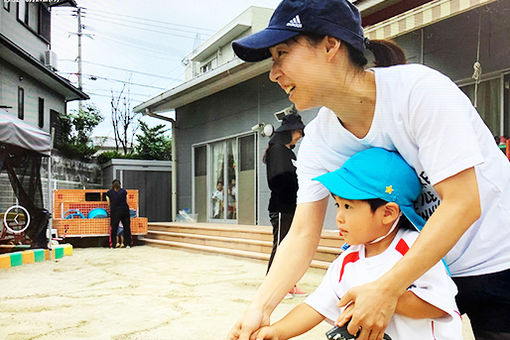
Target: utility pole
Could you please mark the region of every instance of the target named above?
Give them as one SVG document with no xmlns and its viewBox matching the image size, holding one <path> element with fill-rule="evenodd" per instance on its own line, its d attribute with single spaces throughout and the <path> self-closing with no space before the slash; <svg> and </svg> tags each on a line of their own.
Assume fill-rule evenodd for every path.
<svg viewBox="0 0 510 340">
<path fill-rule="evenodd" d="M 69 33 L 73 35 L 77 35 L 78 41 L 78 55 L 76 59 L 78 66 L 78 71 L 77 75 L 78 79 L 78 86 L 79 90 L 83 91 L 82 75 L 83 71 L 82 70 L 82 36 L 87 36 L 93 39 L 93 36 L 89 34 L 83 33 L 83 29 L 86 28 L 82 23 L 82 11 L 87 9 L 82 7 L 77 7 L 76 12 L 72 15 L 77 17 L 78 29 L 76 33 Z M 82 100 L 79 100 L 79 110 L 83 109 L 82 108 Z"/>
<path fill-rule="evenodd" d="M 78 87 L 81 92 L 82 90 L 82 31 L 81 16 L 81 12 L 82 8 L 81 7 L 77 7 L 78 29 L 77 33 L 78 39 L 78 55 L 77 59 L 78 67 Z M 79 113 L 82 109 L 82 101 L 80 98 L 79 103 Z"/>
</svg>

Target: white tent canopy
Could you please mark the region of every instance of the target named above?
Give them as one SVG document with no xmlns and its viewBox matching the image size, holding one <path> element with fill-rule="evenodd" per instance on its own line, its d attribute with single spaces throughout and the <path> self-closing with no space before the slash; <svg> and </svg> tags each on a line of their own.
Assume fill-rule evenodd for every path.
<svg viewBox="0 0 510 340">
<path fill-rule="evenodd" d="M 23 121 L 13 116 L 6 111 L 0 108 L 0 142 L 3 143 L 12 145 L 36 152 L 46 156 L 50 156 L 51 146 L 51 138 L 50 134 L 30 125 Z"/>
</svg>

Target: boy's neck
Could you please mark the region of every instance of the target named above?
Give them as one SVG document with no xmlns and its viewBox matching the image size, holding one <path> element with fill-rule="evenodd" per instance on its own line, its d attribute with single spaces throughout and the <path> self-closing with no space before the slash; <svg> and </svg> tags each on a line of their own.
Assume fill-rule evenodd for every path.
<svg viewBox="0 0 510 340">
<path fill-rule="evenodd" d="M 386 237 L 378 242 L 373 244 L 367 243 L 364 244 L 365 250 L 365 256 L 366 258 L 375 256 L 380 254 L 386 250 L 392 243 L 398 232 L 399 228 L 397 227 Z"/>
</svg>

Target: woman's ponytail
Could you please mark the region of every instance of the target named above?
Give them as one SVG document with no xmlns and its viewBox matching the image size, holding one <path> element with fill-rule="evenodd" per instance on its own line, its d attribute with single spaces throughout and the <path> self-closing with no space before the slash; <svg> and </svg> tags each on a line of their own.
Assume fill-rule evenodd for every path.
<svg viewBox="0 0 510 340">
<path fill-rule="evenodd" d="M 384 67 L 402 64 L 406 64 L 406 59 L 404 51 L 394 42 L 390 40 L 370 40 L 367 44 L 367 49 L 371 51 L 374 55 L 375 59 L 374 64 L 377 67 Z"/>
</svg>

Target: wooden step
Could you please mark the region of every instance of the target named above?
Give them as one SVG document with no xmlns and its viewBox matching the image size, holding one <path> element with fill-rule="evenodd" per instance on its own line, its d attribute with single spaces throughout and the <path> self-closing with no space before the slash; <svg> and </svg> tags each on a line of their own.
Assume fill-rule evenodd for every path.
<svg viewBox="0 0 510 340">
<path fill-rule="evenodd" d="M 169 241 L 216 247 L 241 250 L 245 251 L 258 252 L 266 254 L 270 254 L 272 250 L 272 241 L 266 241 L 229 237 L 205 235 L 180 233 L 164 231 L 158 231 L 148 230 L 147 238 Z M 319 246 L 313 259 L 322 261 L 331 262 L 338 256 L 341 251 L 339 248 L 327 247 Z"/>
<path fill-rule="evenodd" d="M 240 256 L 258 259 L 268 260 L 272 250 L 273 228 L 269 226 L 237 225 L 206 223 L 152 222 L 148 224 L 148 233 L 142 240 L 148 244 L 160 247 L 175 247 Z M 313 260 L 317 268 L 326 268 L 341 252 L 343 241 L 335 231 L 323 230 L 317 251 L 314 256 Z"/>
<path fill-rule="evenodd" d="M 140 239 L 150 245 L 166 248 L 171 247 L 176 247 L 188 249 L 202 252 L 211 253 L 217 253 L 260 260 L 267 261 L 269 260 L 269 254 L 264 254 L 264 253 L 232 249 L 201 245 L 186 243 L 153 239 L 144 237 Z M 323 261 L 313 260 L 310 266 L 314 268 L 327 269 L 329 266 L 330 262 Z"/>
<path fill-rule="evenodd" d="M 268 226 L 230 225 L 202 223 L 190 224 L 174 222 L 150 222 L 148 226 L 149 230 L 156 231 L 166 231 L 182 233 L 196 234 L 229 237 L 251 239 L 253 240 L 272 241 L 272 227 Z M 336 231 L 323 230 L 321 235 L 320 246 L 340 248 L 344 243 Z"/>
</svg>

